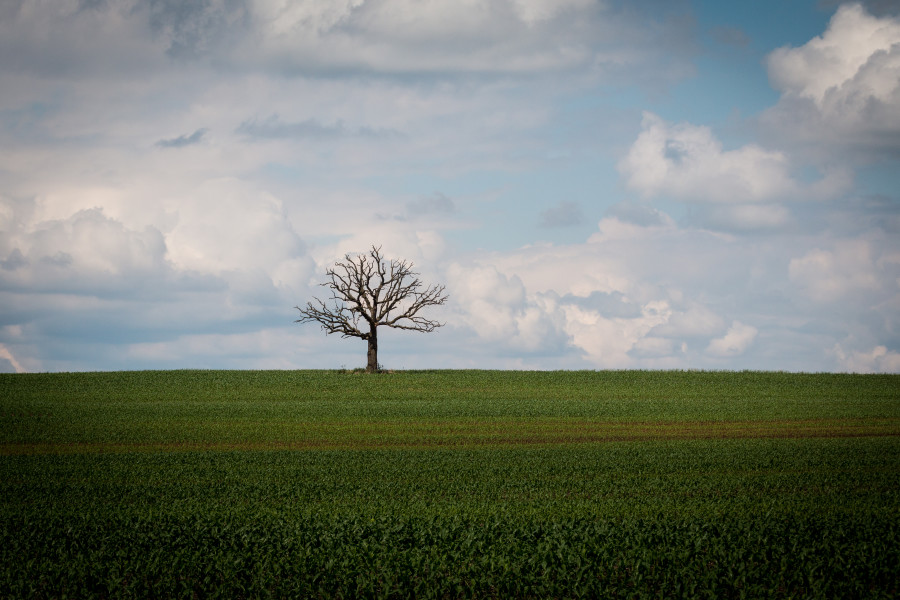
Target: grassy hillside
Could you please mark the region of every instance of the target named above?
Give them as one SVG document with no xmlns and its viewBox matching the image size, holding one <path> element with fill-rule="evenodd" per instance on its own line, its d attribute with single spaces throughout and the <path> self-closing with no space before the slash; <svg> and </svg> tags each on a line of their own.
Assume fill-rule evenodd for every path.
<svg viewBox="0 0 900 600">
<path fill-rule="evenodd" d="M 894 433 L 900 429 L 900 376 L 703 372 L 524 372 L 456 371 L 403 372 L 372 376 L 354 373 L 317 371 L 164 371 L 152 372 L 0 375 L 0 405 L 5 426 L 0 434 L 1 452 L 78 450 L 193 445 L 224 447 L 353 447 L 423 445 L 467 445 L 483 443 L 557 443 L 653 438 L 837 436 Z"/>
<path fill-rule="evenodd" d="M 900 376 L 676 372 L 403 372 L 372 376 L 341 372 L 174 371 L 162 372 L 0 375 L 0 597 L 140 597 L 145 596 L 298 597 L 575 597 L 581 595 L 693 597 L 895 597 L 900 591 Z"/>
</svg>

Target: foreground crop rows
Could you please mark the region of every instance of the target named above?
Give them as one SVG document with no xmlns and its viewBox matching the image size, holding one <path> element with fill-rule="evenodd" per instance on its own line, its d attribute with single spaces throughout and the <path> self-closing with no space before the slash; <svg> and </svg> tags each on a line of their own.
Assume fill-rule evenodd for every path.
<svg viewBox="0 0 900 600">
<path fill-rule="evenodd" d="M 528 597 L 532 598 L 613 597 L 761 598 L 765 597 L 896 598 L 899 531 L 895 520 L 885 518 L 857 517 L 740 519 L 727 516 L 707 519 L 602 520 L 579 518 L 559 520 L 390 517 L 325 519 L 312 517 L 287 518 L 256 514 L 242 517 L 193 515 L 132 518 L 12 519 L 9 524 L 21 527 L 22 535 L 4 537 L 1 594 L 10 597 L 379 597 Z"/>
<path fill-rule="evenodd" d="M 226 372 L 164 372 L 0 377 L 0 597 L 856 597 L 896 597 L 900 591 L 900 429 L 900 378 L 746 373 L 408 373 L 371 377 L 340 373 Z M 577 437 L 588 426 L 608 437 Z M 310 439 L 327 440 L 331 445 L 303 445 Z"/>
</svg>

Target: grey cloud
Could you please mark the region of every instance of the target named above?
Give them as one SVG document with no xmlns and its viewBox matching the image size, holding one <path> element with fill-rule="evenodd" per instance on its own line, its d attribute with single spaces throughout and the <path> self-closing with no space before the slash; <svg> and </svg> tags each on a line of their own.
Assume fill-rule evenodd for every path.
<svg viewBox="0 0 900 600">
<path fill-rule="evenodd" d="M 69 3 L 53 2 L 48 3 L 28 2 L 28 11 L 16 6 L 5 6 L 0 14 L 0 71 L 38 75 L 72 81 L 83 81 L 88 78 L 113 76 L 118 79 L 140 76 L 144 79 L 158 66 L 163 55 L 139 9 L 126 2 L 111 0 L 107 2 L 82 2 L 73 10 Z"/>
<path fill-rule="evenodd" d="M 13 234 L 23 240 L 28 253 L 15 249 L 3 262 L 0 271 L 0 288 L 16 293 L 89 295 L 97 298 L 118 299 L 134 297 L 145 298 L 186 291 L 207 291 L 221 289 L 223 284 L 211 276 L 175 270 L 166 257 L 166 245 L 163 235 L 151 226 L 138 231 L 127 228 L 120 222 L 107 217 L 100 209 L 82 210 L 65 220 L 39 223 L 33 232 L 21 228 Z"/>
<path fill-rule="evenodd" d="M 0 19 L 5 20 L 11 20 L 17 17 L 23 5 L 25 0 L 5 0 L 4 2 L 0 2 Z"/>
<path fill-rule="evenodd" d="M 581 207 L 576 203 L 568 201 L 563 201 L 556 206 L 543 211 L 540 215 L 539 226 L 546 228 L 556 228 L 577 226 L 583 222 L 585 218 Z"/>
<path fill-rule="evenodd" d="M 875 235 L 900 238 L 900 198 L 879 194 L 859 195 L 852 193 L 841 195 L 815 202 L 798 202 L 782 208 L 789 209 L 783 229 L 784 233 L 791 235 L 817 235 L 824 231 L 843 237 Z M 699 211 L 691 211 L 688 221 L 705 226 L 714 226 L 710 219 L 713 215 Z M 745 231 L 751 228 L 744 226 Z M 769 209 L 777 207 L 773 204 Z"/>
<path fill-rule="evenodd" d="M 377 213 L 373 216 L 381 221 L 395 221 L 402 222 L 431 217 L 445 217 L 455 214 L 457 209 L 451 198 L 439 192 L 437 192 L 430 196 L 424 196 L 412 201 L 406 203 L 404 213 Z"/>
<path fill-rule="evenodd" d="M 644 204 L 640 204 L 626 201 L 611 206 L 605 213 L 607 217 L 614 217 L 622 221 L 645 227 L 660 226 L 665 225 L 668 221 L 668 217 L 658 210 Z"/>
<path fill-rule="evenodd" d="M 689 159 L 689 151 L 685 143 L 680 140 L 670 140 L 665 141 L 664 155 L 665 159 L 676 165 L 682 165 L 687 157 Z"/>
<path fill-rule="evenodd" d="M 220 336 L 239 335 L 266 329 L 282 328 L 291 321 L 290 308 L 292 299 L 283 295 L 265 306 L 241 306 L 235 311 L 236 302 L 228 289 L 182 292 L 170 288 L 161 296 L 146 295 L 123 297 L 107 294 L 60 295 L 52 293 L 0 293 L 0 301 L 4 305 L 3 324 L 18 324 L 28 331 L 28 341 L 41 349 L 36 357 L 31 350 L 16 351 L 8 341 L 5 345 L 21 360 L 31 355 L 33 361 L 49 370 L 96 370 L 100 364 L 105 369 L 129 369 L 165 366 L 169 368 L 215 365 L 216 358 L 186 349 L 180 360 L 166 361 L 166 357 L 142 358 L 131 354 L 129 346 L 174 343 L 191 336 Z M 241 365 L 241 355 L 227 357 Z"/>
<path fill-rule="evenodd" d="M 881 229 L 890 235 L 900 235 L 900 198 L 876 194 L 863 197 L 859 201 L 860 206 L 855 212 L 860 215 L 864 222 L 861 229 Z M 845 223 L 846 219 L 841 219 L 841 223 Z"/>
<path fill-rule="evenodd" d="M 766 204 L 747 204 L 700 206 L 693 207 L 686 218 L 687 222 L 706 229 L 735 233 L 743 233 L 773 231 L 786 228 L 791 225 L 794 220 L 793 214 L 787 206 L 776 203 Z"/>
<path fill-rule="evenodd" d="M 167 139 L 163 139 L 156 142 L 156 146 L 163 148 L 179 148 L 200 143 L 208 131 L 208 128 L 202 128 L 189 135 L 182 135 L 176 138 Z"/>
<path fill-rule="evenodd" d="M 118 80 L 138 76 L 144 79 L 175 62 L 184 62 L 210 56 L 227 65 L 229 54 L 251 30 L 247 0 L 148 0 L 136 2 L 129 0 L 78 0 L 76 7 L 64 2 L 29 2 L 25 11 L 23 1 L 1 0 L 0 5 L 0 68 L 7 67 L 14 71 L 75 79 L 114 77 Z"/>
<path fill-rule="evenodd" d="M 250 21 L 249 10 L 244 0 L 226 0 L 222 2 L 213 2 L 209 0 L 184 1 L 180 0 L 151 0 L 147 5 L 149 12 L 149 25 L 156 35 L 166 40 L 167 45 L 166 54 L 175 59 L 193 59 L 225 46 L 225 40 L 238 38 L 243 34 Z"/>
<path fill-rule="evenodd" d="M 675 345 L 671 339 L 663 338 L 659 338 L 648 336 L 637 341 L 632 349 L 627 352 L 629 356 L 640 359 L 666 358 L 676 354 Z"/>
<path fill-rule="evenodd" d="M 50 256 L 44 256 L 40 258 L 41 262 L 55 267 L 66 268 L 70 267 L 73 262 L 73 258 L 71 254 L 67 252 L 60 251 Z"/>
<path fill-rule="evenodd" d="M 408 202 L 406 206 L 407 214 L 412 218 L 430 215 L 448 215 L 456 212 L 456 207 L 451 198 L 438 192 L 430 196 L 420 198 L 414 201 Z"/>
<path fill-rule="evenodd" d="M 289 299 L 283 296 L 263 304 L 254 305 L 243 302 L 227 289 L 188 295 L 173 291 L 162 298 L 105 298 L 94 306 L 70 307 L 68 311 L 46 311 L 52 303 L 48 297 L 31 299 L 44 309 L 41 313 L 33 315 L 30 321 L 39 330 L 58 338 L 66 338 L 80 342 L 112 344 L 131 343 L 150 343 L 175 339 L 184 335 L 211 334 L 223 335 L 244 333 L 266 328 L 283 326 L 286 320 L 279 310 L 278 301 L 289 307 Z M 234 311 L 225 319 L 221 313 L 236 304 L 240 304 L 240 311 Z M 78 318 L 71 318 L 71 313 L 76 313 Z M 136 313 L 142 316 L 136 320 Z"/>
<path fill-rule="evenodd" d="M 313 119 L 309 119 L 301 122 L 289 123 L 283 122 L 276 114 L 261 120 L 255 118 L 241 123 L 235 132 L 240 135 L 251 138 L 266 139 L 304 138 L 312 137 L 317 138 L 340 137 L 346 135 L 346 130 L 342 123 L 331 125 L 325 125 Z"/>
<path fill-rule="evenodd" d="M 0 262 L 0 268 L 5 270 L 12 271 L 28 265 L 29 263 L 22 253 L 19 248 L 15 248 L 6 259 Z"/>
<path fill-rule="evenodd" d="M 862 3 L 867 7 L 869 11 L 878 16 L 889 15 L 895 15 L 900 14 L 900 0 L 866 0 Z"/>
<path fill-rule="evenodd" d="M 683 310 L 675 310 L 668 320 L 664 323 L 656 326 L 649 332 L 649 336 L 655 338 L 670 338 L 682 341 L 700 339 L 706 340 L 724 334 L 726 330 L 725 320 L 718 314 L 706 306 L 699 304 L 695 304 Z"/>
<path fill-rule="evenodd" d="M 894 15 L 900 14 L 900 0 L 863 0 L 858 2 L 867 8 L 868 11 L 877 16 Z M 818 6 L 824 10 L 831 11 L 835 9 L 846 2 L 846 0 L 819 0 Z"/>
<path fill-rule="evenodd" d="M 586 69 L 603 76 L 660 87 L 693 71 L 689 59 L 696 53 L 693 27 L 683 7 L 635 5 L 611 6 L 601 3 L 547 2 L 542 5 L 501 0 L 477 3 L 462 10 L 453 0 L 418 3 L 386 0 L 355 5 L 330 3 L 306 6 L 305 10 L 262 15 L 256 10 L 252 37 L 232 59 L 239 64 L 262 64 L 285 73 L 307 76 L 367 75 L 422 78 L 477 77 L 505 74 L 520 77 L 563 74 Z"/>
<path fill-rule="evenodd" d="M 573 305 L 583 309 L 594 311 L 606 318 L 623 318 L 628 319 L 642 317 L 642 310 L 639 304 L 627 300 L 623 294 L 619 292 L 606 293 L 594 290 L 589 296 L 585 297 L 568 294 L 560 299 L 561 304 Z"/>
<path fill-rule="evenodd" d="M 870 97 L 856 113 L 835 111 L 825 115 L 811 99 L 783 96 L 776 105 L 766 110 L 758 119 L 763 139 L 769 142 L 791 147 L 799 155 L 821 162 L 839 160 L 843 162 L 868 164 L 900 159 L 900 94 L 896 94 L 891 105 Z"/>
<path fill-rule="evenodd" d="M 75 12 L 50 2 L 28 11 L 19 10 L 20 3 L 0 4 L 7 18 L 0 19 L 0 66 L 10 65 L 19 71 L 65 77 L 143 75 L 185 63 L 205 63 L 215 71 L 268 72 L 306 77 L 398 77 L 406 79 L 477 77 L 505 74 L 517 77 L 544 76 L 558 77 L 585 70 L 608 79 L 662 87 L 693 72 L 691 60 L 697 52 L 694 28 L 683 5 L 664 6 L 640 3 L 625 6 L 575 2 L 522 3 L 511 0 L 490 0 L 464 10 L 451 0 L 420 3 L 393 0 L 359 3 L 314 2 L 256 3 L 246 0 L 146 0 L 83 0 Z"/>
<path fill-rule="evenodd" d="M 315 119 L 309 119 L 299 122 L 285 122 L 276 114 L 263 119 L 254 118 L 242 122 L 236 130 L 236 134 L 252 139 L 300 139 L 304 138 L 331 139 L 350 137 L 365 138 L 380 138 L 391 137 L 398 134 L 389 130 L 380 130 L 367 127 L 349 128 L 340 120 L 330 125 L 322 123 Z"/>
</svg>

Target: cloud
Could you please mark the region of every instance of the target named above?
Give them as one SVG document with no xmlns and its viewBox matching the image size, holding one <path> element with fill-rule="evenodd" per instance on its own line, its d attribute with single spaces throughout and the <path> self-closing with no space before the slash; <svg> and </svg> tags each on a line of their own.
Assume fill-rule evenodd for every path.
<svg viewBox="0 0 900 600">
<path fill-rule="evenodd" d="M 721 316 L 702 304 L 693 301 L 683 310 L 674 312 L 666 322 L 655 327 L 651 330 L 650 334 L 662 338 L 671 338 L 680 340 L 696 338 L 707 339 L 721 334 L 725 329 L 725 322 Z"/>
<path fill-rule="evenodd" d="M 762 115 L 761 122 L 773 138 L 809 146 L 809 151 L 821 154 L 829 149 L 851 150 L 858 160 L 900 156 L 900 26 L 900 19 L 891 16 L 873 17 L 861 4 L 845 4 L 838 9 L 823 34 L 796 48 L 784 47 L 773 51 L 767 58 L 768 73 L 773 86 L 783 94 L 778 104 Z M 814 147 L 825 142 L 826 148 Z"/>
<path fill-rule="evenodd" d="M 261 270 L 268 273 L 278 270 L 281 264 L 305 256 L 305 245 L 293 228 L 279 199 L 242 181 L 231 178 L 223 178 L 204 182 L 174 205 L 174 224 L 166 236 L 167 258 L 179 269 L 210 273 Z"/>
<path fill-rule="evenodd" d="M 515 301 L 507 304 L 520 307 L 538 299 L 549 320 L 565 335 L 567 352 L 577 352 L 585 365 L 595 368 L 683 368 L 721 365 L 721 354 L 750 348 L 745 339 L 748 329 L 741 325 L 729 334 L 727 321 L 743 323 L 731 314 L 716 309 L 728 296 L 745 294 L 756 299 L 768 293 L 757 285 L 759 275 L 750 273 L 745 246 L 734 239 L 676 226 L 671 219 L 660 214 L 657 224 L 643 226 L 609 217 L 598 223 L 598 231 L 584 244 L 530 246 L 511 252 L 489 254 L 479 259 L 481 267 L 515 285 Z M 483 341 L 491 341 L 486 333 L 491 325 L 471 325 Z M 514 331 L 510 322 L 509 327 L 493 338 L 503 339 Z M 756 256 L 752 262 L 765 262 L 769 257 Z M 474 304 L 464 297 L 462 305 L 467 307 Z M 672 247 L 679 247 L 677 255 L 670 252 Z"/>
<path fill-rule="evenodd" d="M 86 74 L 102 78 L 129 73 L 132 66 L 155 71 L 174 61 L 181 64 L 207 63 L 219 68 L 319 77 L 368 75 L 385 76 L 432 75 L 551 75 L 585 69 L 594 73 L 670 80 L 691 71 L 687 59 L 696 51 L 690 45 L 689 26 L 658 7 L 625 11 L 609 3 L 590 0 L 437 0 L 319 1 L 297 0 L 211 0 L 207 2 L 108 0 L 87 6 L 76 3 L 24 3 L 16 10 L 8 9 L 0 27 L 0 63 L 47 74 Z M 103 52 L 114 45 L 119 52 Z"/>
<path fill-rule="evenodd" d="M 897 14 L 900 10 L 900 3 L 896 0 L 862 0 L 859 4 L 865 7 L 867 11 L 874 15 L 882 15 Z M 819 8 L 832 10 L 837 8 L 846 3 L 846 0 L 819 0 L 818 4 Z"/>
<path fill-rule="evenodd" d="M 640 339 L 635 342 L 628 354 L 639 359 L 662 359 L 671 358 L 679 352 L 683 353 L 687 351 L 687 347 L 683 344 L 676 349 L 673 339 L 659 338 L 648 336 Z"/>
<path fill-rule="evenodd" d="M 70 214 L 66 215 L 66 202 L 17 202 L 0 198 L 3 234 L 0 238 L 0 302 L 3 308 L 0 341 L 24 367 L 37 370 L 62 370 L 91 368 L 133 368 L 141 366 L 127 361 L 126 345 L 133 343 L 168 343 L 182 336 L 206 334 L 215 331 L 224 336 L 290 322 L 289 308 L 307 289 L 314 264 L 290 224 L 278 200 L 236 180 L 212 180 L 171 199 L 154 199 L 164 216 L 159 225 L 132 226 L 107 214 L 103 208 L 77 209 L 77 203 L 69 202 Z M 124 220 L 146 222 L 142 212 L 123 212 Z M 201 366 L 201 357 L 184 366 Z M 10 327 L 21 333 L 12 336 Z"/>
<path fill-rule="evenodd" d="M 7 373 L 13 372 L 18 373 L 22 373 L 26 371 L 9 350 L 2 344 L 0 344 L 0 372 Z"/>
<path fill-rule="evenodd" d="M 455 213 L 457 209 L 452 199 L 441 193 L 437 192 L 429 196 L 424 196 L 406 203 L 406 212 L 412 219 L 434 215 L 451 215 Z"/>
<path fill-rule="evenodd" d="M 729 203 L 736 204 L 777 200 L 796 192 L 798 187 L 789 174 L 789 162 L 787 156 L 780 152 L 766 150 L 754 145 L 747 145 L 735 150 L 725 150 L 709 128 L 686 123 L 671 125 L 652 113 L 644 112 L 642 131 L 619 166 L 627 186 L 646 197 L 668 195 L 687 201 Z"/>
<path fill-rule="evenodd" d="M 593 368 L 718 368 L 738 362 L 744 368 L 800 370 L 821 370 L 833 360 L 828 348 L 853 332 L 889 349 L 894 348 L 900 295 L 900 254 L 891 238 L 879 235 L 869 242 L 851 236 L 835 244 L 831 233 L 817 231 L 751 236 L 718 234 L 687 224 L 680 226 L 662 212 L 656 222 L 642 225 L 608 216 L 599 222 L 597 232 L 584 243 L 561 245 L 540 244 L 481 257 L 478 264 L 495 269 L 507 279 L 520 281 L 525 298 L 550 298 L 551 316 L 569 338 L 565 348 L 581 353 L 583 364 Z M 801 259 L 816 256 L 816 249 L 827 248 L 837 283 L 832 299 L 815 298 L 816 285 L 831 290 L 827 277 Z"/>
<path fill-rule="evenodd" d="M 471 328 L 479 332 L 479 336 L 495 340 L 512 338 L 517 332 L 517 324 L 516 315 L 523 311 L 526 301 L 525 288 L 517 277 L 509 278 L 492 267 L 464 267 L 460 265 L 451 265 L 447 272 L 449 285 L 453 291 L 453 302 L 466 308 L 466 318 Z"/>
<path fill-rule="evenodd" d="M 527 294 L 524 286 L 517 276 L 507 276 L 492 266 L 464 265 L 454 263 L 447 269 L 447 286 L 451 292 L 451 303 L 467 328 L 480 340 L 498 348 L 504 353 L 514 350 L 527 353 L 555 354 L 567 345 L 567 336 L 562 330 L 561 316 L 558 312 L 554 298 L 540 294 Z"/>
<path fill-rule="evenodd" d="M 823 168 L 818 179 L 806 182 L 794 177 L 790 157 L 784 152 L 764 149 L 754 144 L 749 144 L 727 151 L 708 127 L 684 123 L 672 125 L 652 113 L 644 112 L 642 130 L 624 158 L 617 165 L 627 187 L 645 198 L 672 198 L 694 205 L 697 211 L 693 218 L 702 225 L 720 230 L 743 231 L 781 228 L 793 220 L 787 204 L 807 200 L 819 200 L 837 197 L 849 189 L 853 177 L 845 167 Z"/>
<path fill-rule="evenodd" d="M 328 225 L 332 231 L 339 230 L 341 235 L 335 235 L 333 243 L 323 243 L 310 246 L 310 252 L 315 260 L 317 273 L 322 273 L 337 260 L 341 259 L 347 254 L 354 254 L 368 251 L 373 245 L 381 247 L 385 255 L 391 257 L 401 257 L 413 263 L 417 272 L 421 273 L 424 279 L 430 281 L 444 278 L 437 266 L 447 259 L 447 245 L 441 233 L 430 220 L 394 219 L 380 219 L 370 212 L 347 210 L 347 220 L 339 219 L 340 226 Z M 366 198 L 362 203 L 364 207 L 372 201 Z"/>
<path fill-rule="evenodd" d="M 731 326 L 723 337 L 714 339 L 710 342 L 706 349 L 707 353 L 715 357 L 730 358 L 743 354 L 756 338 L 758 333 L 757 328 L 744 324 L 739 321 L 734 321 Z"/>
<path fill-rule="evenodd" d="M 576 226 L 582 223 L 585 217 L 581 207 L 576 203 L 568 201 L 563 201 L 555 206 L 544 211 L 540 215 L 539 226 L 546 228 L 559 228 Z"/>
<path fill-rule="evenodd" d="M 189 135 L 182 135 L 176 138 L 168 139 L 163 139 L 156 142 L 156 146 L 164 148 L 179 148 L 200 143 L 205 135 L 209 130 L 205 128 L 201 128 Z"/>
<path fill-rule="evenodd" d="M 221 51 L 229 41 L 233 41 L 243 33 L 249 21 L 249 7 L 243 3 L 232 0 L 214 0 L 203 2 L 184 2 L 177 0 L 149 0 L 139 7 L 138 13 L 146 11 L 146 17 L 154 37 L 164 43 L 166 53 L 169 57 L 180 60 L 193 59 L 203 56 L 210 52 Z"/>
<path fill-rule="evenodd" d="M 779 204 L 739 204 L 728 206 L 709 206 L 698 219 L 706 226 L 719 230 L 741 232 L 780 228 L 792 221 L 791 213 L 787 207 Z"/>
<path fill-rule="evenodd" d="M 425 227 L 429 226 L 441 228 L 452 226 L 450 219 L 459 213 L 457 207 L 451 198 L 441 192 L 436 192 L 430 195 L 424 195 L 412 200 L 407 201 L 402 207 L 397 206 L 397 212 L 375 212 L 375 218 L 383 222 L 417 222 L 414 227 Z"/>
<path fill-rule="evenodd" d="M 900 352 L 888 350 L 885 346 L 881 345 L 875 347 L 868 351 L 852 350 L 848 352 L 839 344 L 835 344 L 832 351 L 838 362 L 840 370 L 859 373 L 900 373 Z"/>
<path fill-rule="evenodd" d="M 29 261 L 24 256 L 19 248 L 14 248 L 5 260 L 0 261 L 0 268 L 9 271 L 14 271 L 29 264 Z"/>
<path fill-rule="evenodd" d="M 378 130 L 366 127 L 361 127 L 352 129 L 347 127 L 340 121 L 330 125 L 323 124 L 314 119 L 309 119 L 299 122 L 283 122 L 278 115 L 272 115 L 262 120 L 256 118 L 244 121 L 236 129 L 236 134 L 253 139 L 299 139 L 310 138 L 319 139 L 351 137 L 375 138 L 397 136 L 398 133 L 386 130 Z"/>
<path fill-rule="evenodd" d="M 883 280 L 879 275 L 874 259 L 871 244 L 864 240 L 843 240 L 835 243 L 834 250 L 816 248 L 810 250 L 801 257 L 791 259 L 788 267 L 790 279 L 809 297 L 819 302 L 834 302 L 847 296 L 861 292 L 878 290 Z"/>
<path fill-rule="evenodd" d="M 773 84 L 783 93 L 811 99 L 821 110 L 838 108 L 830 103 L 834 95 L 846 96 L 859 90 L 841 89 L 847 86 L 856 87 L 863 82 L 857 78 L 872 62 L 873 58 L 879 59 L 889 55 L 894 45 L 900 42 L 900 23 L 891 18 L 874 18 L 859 4 L 848 4 L 840 7 L 831 20 L 825 33 L 798 48 L 782 47 L 772 52 L 768 58 L 769 75 Z M 881 77 L 875 77 L 868 83 L 872 86 L 865 90 L 870 97 L 881 100 L 888 99 L 897 85 L 897 81 L 886 81 Z"/>
<path fill-rule="evenodd" d="M 607 317 L 618 318 L 636 318 L 642 316 L 642 306 L 630 300 L 623 294 L 617 291 L 609 293 L 598 291 L 594 291 L 586 296 L 577 296 L 573 294 L 568 294 L 560 299 L 560 304 L 567 306 L 574 306 L 584 310 L 598 313 Z"/>
<path fill-rule="evenodd" d="M 251 9 L 260 53 L 299 71 L 316 73 L 328 68 L 347 71 L 391 73 L 459 72 L 478 73 L 498 72 L 527 73 L 582 67 L 599 58 L 594 47 L 596 40 L 611 32 L 602 19 L 605 12 L 601 4 L 590 2 L 567 2 L 568 6 L 554 7 L 544 2 L 524 2 L 469 0 L 463 4 L 450 0 L 416 2 L 409 0 L 386 0 L 374 3 L 352 0 L 333 3 L 292 3 L 254 2 Z M 559 37 L 564 30 L 569 34 L 565 40 Z"/>
<path fill-rule="evenodd" d="M 646 227 L 657 226 L 664 226 L 671 223 L 671 219 L 667 215 L 652 207 L 641 203 L 628 201 L 624 201 L 613 205 L 606 210 L 606 217 L 613 217 L 618 221 Z"/>
<path fill-rule="evenodd" d="M 632 368 L 637 364 L 632 354 L 635 350 L 640 357 L 648 357 L 646 337 L 649 331 L 666 320 L 671 313 L 668 303 L 664 301 L 652 301 L 642 305 L 640 317 L 634 318 L 609 318 L 598 312 L 585 310 L 573 305 L 565 306 L 566 332 L 571 336 L 573 344 L 581 349 L 590 363 L 607 368 Z M 660 347 L 655 347 L 649 356 L 655 358 Z"/>
<path fill-rule="evenodd" d="M 446 283 L 452 301 L 438 317 L 449 324 L 436 335 L 388 338 L 386 359 L 397 365 L 523 368 L 815 368 L 838 364 L 835 342 L 862 368 L 888 368 L 896 350 L 900 295 L 896 203 L 884 187 L 846 194 L 858 182 L 834 160 L 808 160 L 789 128 L 812 123 L 814 140 L 829 141 L 828 126 L 870 95 L 872 111 L 892 106 L 893 48 L 873 49 L 854 75 L 844 75 L 845 100 L 788 75 L 778 109 L 794 106 L 780 137 L 729 147 L 716 129 L 646 114 L 639 134 L 631 139 L 632 105 L 650 88 L 661 111 L 678 110 L 665 94 L 669 84 L 691 73 L 697 32 L 682 3 L 536 0 L 306 0 L 0 2 L 0 343 L 27 370 L 171 367 L 331 367 L 362 362 L 365 348 L 292 325 L 292 307 L 315 294 L 324 269 L 336 259 L 379 243 L 387 254 L 412 260 L 426 281 Z M 560 244 L 532 243 L 538 227 L 584 225 L 586 199 L 593 195 L 603 216 L 590 236 Z M 615 181 L 595 178 L 615 151 L 626 198 Z M 711 30 L 720 43 L 744 44 L 740 30 Z M 815 60 L 844 52 L 847 42 L 836 43 Z M 548 156 L 560 149 L 568 154 L 547 171 Z M 897 140 L 887 118 L 884 144 Z M 0 352 L 0 369 L 16 367 Z M 846 135 L 834 144 L 868 139 Z M 812 58 L 802 74 L 819 68 Z"/>
<path fill-rule="evenodd" d="M 143 293 L 171 277 L 172 271 L 166 260 L 166 244 L 161 232 L 151 227 L 136 230 L 127 228 L 120 222 L 106 216 L 101 209 L 89 209 L 79 211 L 65 219 L 38 222 L 28 227 L 17 227 L 6 236 L 5 247 L 11 248 L 0 272 L 0 281 L 5 289 L 79 292 L 116 288 L 129 295 Z"/>
</svg>

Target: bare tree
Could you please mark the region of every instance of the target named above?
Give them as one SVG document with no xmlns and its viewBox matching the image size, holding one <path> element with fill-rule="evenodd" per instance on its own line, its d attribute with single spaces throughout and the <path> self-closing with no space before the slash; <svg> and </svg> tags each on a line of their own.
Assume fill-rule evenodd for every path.
<svg viewBox="0 0 900 600">
<path fill-rule="evenodd" d="M 316 297 L 304 307 L 296 306 L 302 316 L 296 323 L 318 322 L 327 334 L 338 333 L 343 337 L 357 337 L 368 341 L 367 365 L 366 371 L 370 373 L 379 370 L 377 328 L 382 326 L 430 333 L 444 324 L 419 316 L 419 311 L 428 306 L 443 305 L 448 298 L 442 285 L 424 287 L 410 262 L 392 259 L 388 262 L 383 256 L 380 247 L 373 246 L 368 252 L 352 256 L 348 254 L 325 272 L 329 280 L 320 285 L 331 289 L 330 305 Z"/>
</svg>

